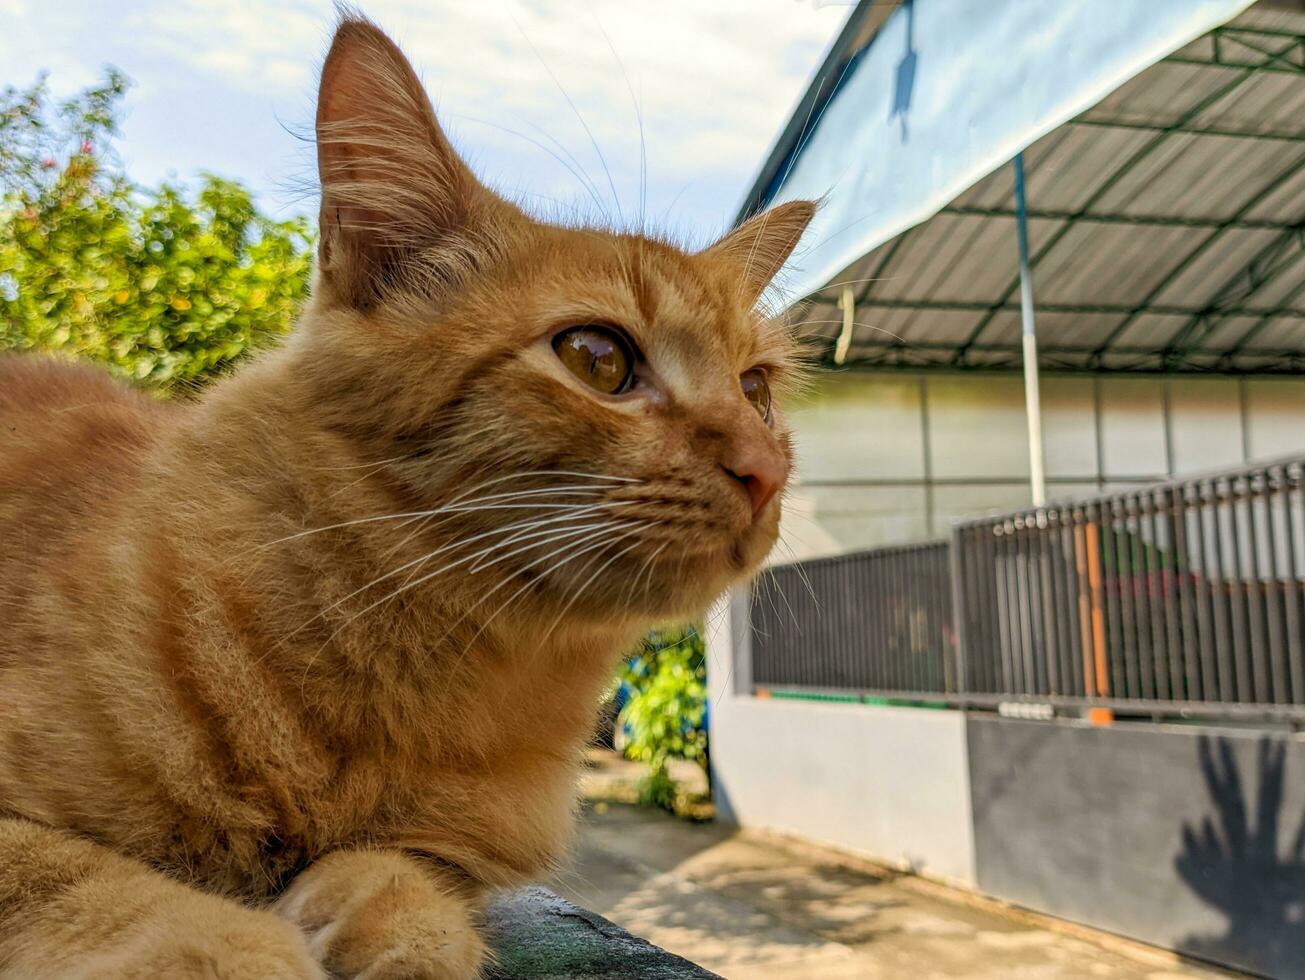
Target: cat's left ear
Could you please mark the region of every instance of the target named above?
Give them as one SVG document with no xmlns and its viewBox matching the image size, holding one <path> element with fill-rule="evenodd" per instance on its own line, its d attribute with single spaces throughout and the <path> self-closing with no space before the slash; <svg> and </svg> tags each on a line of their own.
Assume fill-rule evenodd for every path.
<svg viewBox="0 0 1305 980">
<path fill-rule="evenodd" d="M 395 43 L 376 26 L 347 9 L 340 20 L 322 70 L 316 118 L 317 157 L 321 188 L 319 271 L 331 298 L 347 306 L 365 310 L 394 289 L 438 287 L 431 277 L 449 279 L 473 258 L 476 227 L 513 210 L 477 180 L 445 135 L 418 77 Z"/>
<path fill-rule="evenodd" d="M 741 293 L 750 303 L 755 301 L 791 255 L 815 214 L 817 204 L 811 201 L 799 200 L 784 203 L 754 216 L 700 254 L 715 260 L 723 260 L 734 265 L 739 276 Z"/>
</svg>

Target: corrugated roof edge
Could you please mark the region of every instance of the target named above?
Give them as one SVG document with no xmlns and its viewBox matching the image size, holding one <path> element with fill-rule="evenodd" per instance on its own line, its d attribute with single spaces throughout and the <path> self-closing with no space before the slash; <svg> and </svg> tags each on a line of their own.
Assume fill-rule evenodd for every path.
<svg viewBox="0 0 1305 980">
<path fill-rule="evenodd" d="M 791 158 L 814 128 L 824 108 L 838 89 L 850 63 L 869 46 L 881 28 L 903 0 L 860 0 L 836 37 L 764 161 L 735 218 L 736 226 L 765 206 L 773 195 L 775 186 Z"/>
</svg>

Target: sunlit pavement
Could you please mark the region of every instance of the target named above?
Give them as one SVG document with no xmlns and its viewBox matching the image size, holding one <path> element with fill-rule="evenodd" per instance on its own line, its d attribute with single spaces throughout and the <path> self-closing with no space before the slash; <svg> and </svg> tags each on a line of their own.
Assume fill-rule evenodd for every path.
<svg viewBox="0 0 1305 980">
<path fill-rule="evenodd" d="M 1135 980 L 1235 976 L 1179 960 L 1167 953 L 1070 926 L 1051 928 L 1043 921 L 912 877 L 878 873 L 869 865 L 852 866 L 839 854 L 762 837 L 739 835 L 720 825 L 689 823 L 654 810 L 621 804 L 598 803 L 587 806 L 577 852 L 553 885 L 564 896 L 660 946 L 731 978 L 771 980 L 842 980 L 846 978 L 1129 978 Z"/>
</svg>

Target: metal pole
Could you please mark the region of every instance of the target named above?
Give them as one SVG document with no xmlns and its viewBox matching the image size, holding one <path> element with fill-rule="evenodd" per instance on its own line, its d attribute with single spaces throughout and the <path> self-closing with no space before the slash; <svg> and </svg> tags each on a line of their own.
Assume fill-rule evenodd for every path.
<svg viewBox="0 0 1305 980">
<path fill-rule="evenodd" d="M 1014 159 L 1014 181 L 1017 217 L 1024 376 L 1030 460 L 1032 501 L 1035 506 L 1042 506 L 1046 500 L 1046 488 L 1040 402 L 1039 373 L 1028 243 L 1024 172 L 1022 153 L 1017 153 Z"/>
</svg>

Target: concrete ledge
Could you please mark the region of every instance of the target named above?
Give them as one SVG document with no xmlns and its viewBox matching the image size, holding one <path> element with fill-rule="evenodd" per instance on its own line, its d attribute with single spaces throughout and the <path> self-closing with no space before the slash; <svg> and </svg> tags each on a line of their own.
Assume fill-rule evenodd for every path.
<svg viewBox="0 0 1305 980">
<path fill-rule="evenodd" d="M 488 938 L 497 960 L 486 973 L 486 980 L 614 980 L 634 977 L 656 980 L 721 980 L 718 976 L 634 936 L 600 916 L 574 906 L 543 887 L 527 887 L 499 899 L 487 912 L 486 925 Z"/>
</svg>

